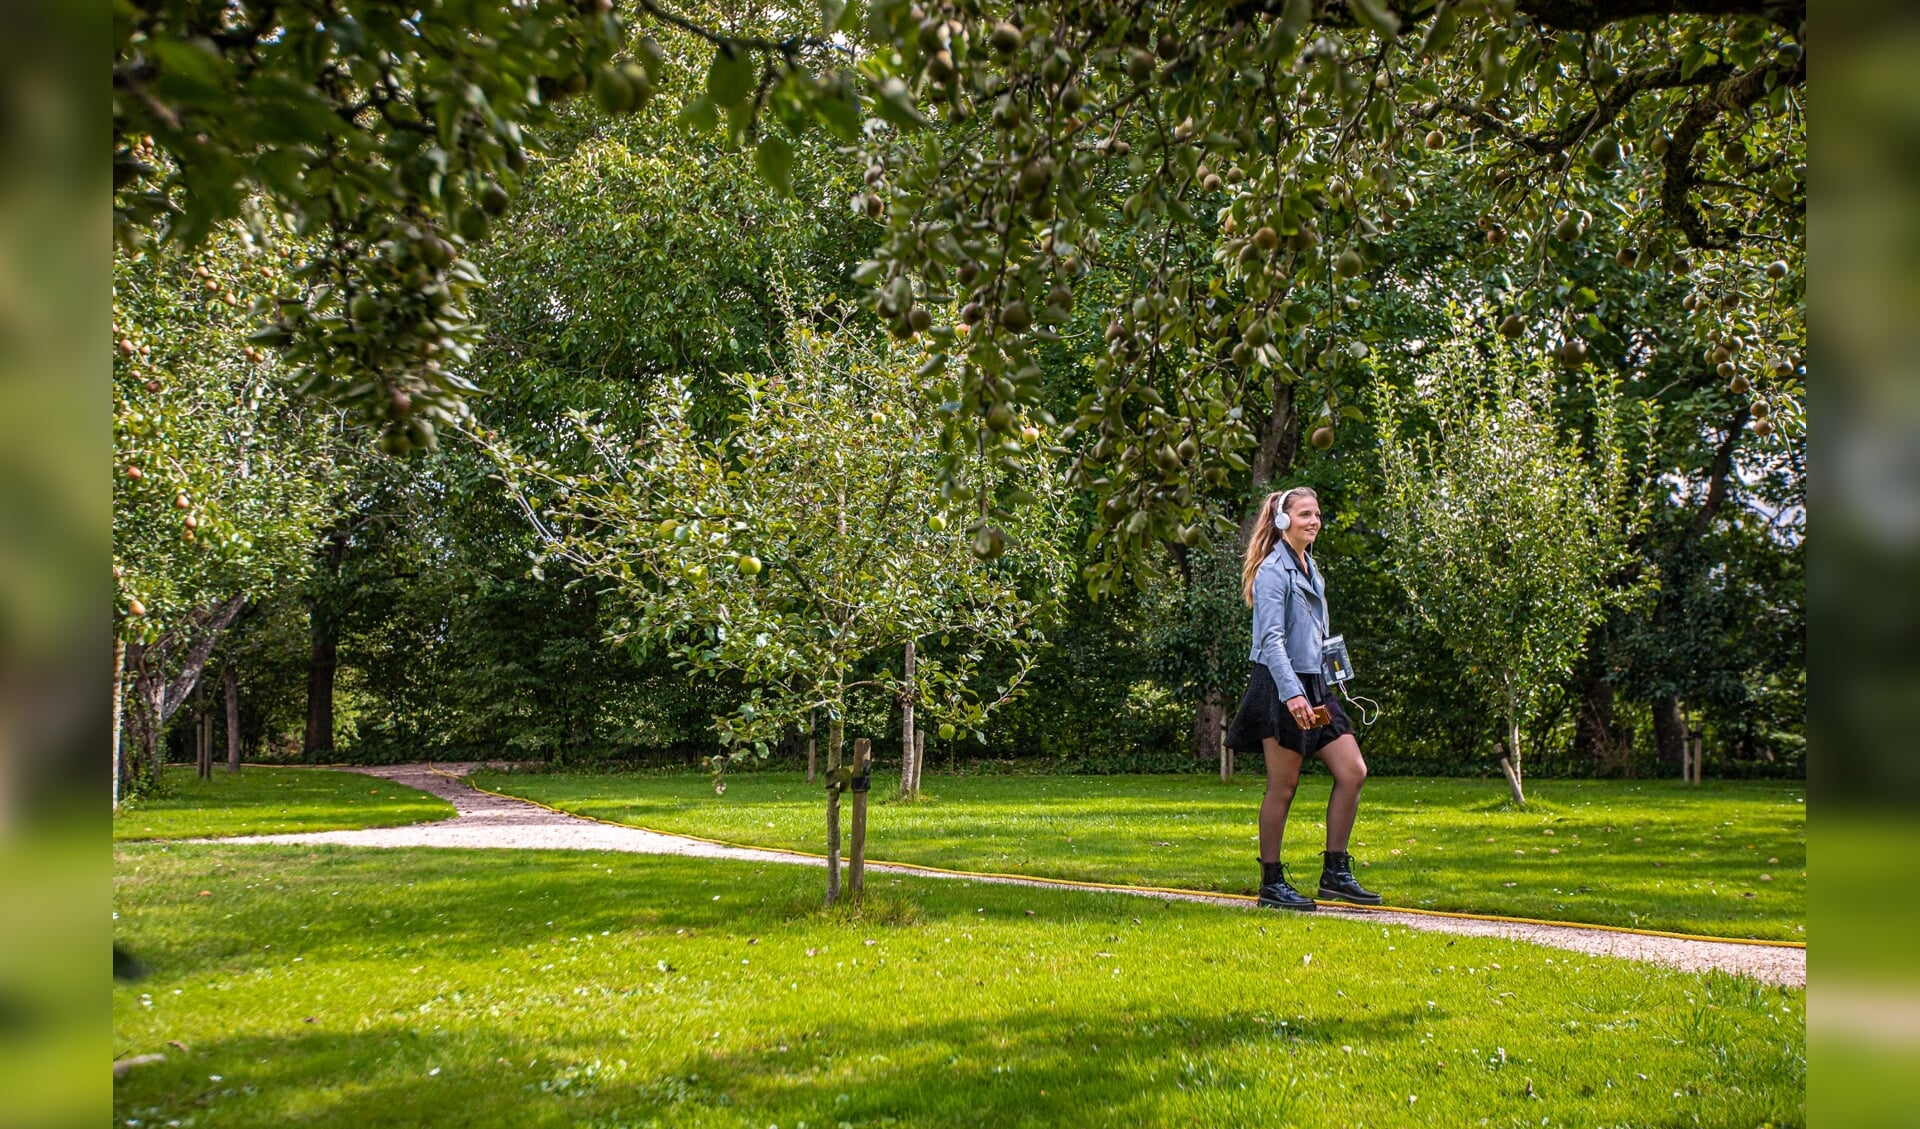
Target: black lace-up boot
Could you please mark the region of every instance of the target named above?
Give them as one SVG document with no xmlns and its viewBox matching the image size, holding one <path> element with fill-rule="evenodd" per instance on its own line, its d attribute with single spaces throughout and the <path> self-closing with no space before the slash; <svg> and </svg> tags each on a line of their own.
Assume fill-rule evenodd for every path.
<svg viewBox="0 0 1920 1129">
<path fill-rule="evenodd" d="M 1316 907 L 1316 903 L 1296 890 L 1286 879 L 1284 865 L 1279 862 L 1268 863 L 1262 862 L 1262 882 L 1259 890 L 1258 903 L 1262 907 L 1287 909 L 1299 911 L 1313 911 Z"/>
<path fill-rule="evenodd" d="M 1377 905 L 1382 903 L 1382 896 L 1365 889 L 1359 884 L 1352 872 L 1352 857 L 1349 852 L 1323 851 L 1324 862 L 1318 893 L 1320 897 L 1364 905 Z"/>
</svg>

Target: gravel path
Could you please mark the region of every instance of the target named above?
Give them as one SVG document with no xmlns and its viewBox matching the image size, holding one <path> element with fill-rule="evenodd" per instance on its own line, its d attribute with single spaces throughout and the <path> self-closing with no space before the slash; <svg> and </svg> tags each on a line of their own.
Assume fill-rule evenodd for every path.
<svg viewBox="0 0 1920 1129">
<path fill-rule="evenodd" d="M 345 769 L 391 780 L 448 799 L 458 811 L 454 819 L 400 827 L 219 839 L 222 843 L 329 844 L 374 847 L 427 847 L 598 850 L 821 866 L 824 860 L 778 851 L 722 846 L 687 838 L 600 823 L 477 791 L 461 778 L 479 766 L 471 762 Z M 1805 949 L 1646 936 L 1587 927 L 1470 920 L 1404 912 L 1323 905 L 1318 914 L 1433 931 L 1525 941 L 1588 954 L 1651 962 L 1695 973 L 1718 969 L 1775 984 L 1805 987 Z M 1142 890 L 1133 895 L 1251 908 L 1250 901 L 1204 895 Z M 910 866 L 868 863 L 869 871 L 939 878 L 957 877 Z M 1062 884 L 1047 881 L 967 876 L 966 880 L 1059 888 Z"/>
</svg>

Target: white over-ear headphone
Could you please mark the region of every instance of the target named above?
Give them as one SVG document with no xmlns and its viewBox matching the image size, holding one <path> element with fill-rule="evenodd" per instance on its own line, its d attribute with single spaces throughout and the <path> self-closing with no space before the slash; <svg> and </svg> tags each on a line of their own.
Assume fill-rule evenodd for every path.
<svg viewBox="0 0 1920 1129">
<path fill-rule="evenodd" d="M 1294 487 L 1283 492 L 1277 501 L 1273 518 L 1273 525 L 1276 530 L 1283 532 L 1289 529 L 1292 523 L 1291 515 L 1286 512 L 1286 505 L 1292 494 L 1302 488 Z"/>
</svg>

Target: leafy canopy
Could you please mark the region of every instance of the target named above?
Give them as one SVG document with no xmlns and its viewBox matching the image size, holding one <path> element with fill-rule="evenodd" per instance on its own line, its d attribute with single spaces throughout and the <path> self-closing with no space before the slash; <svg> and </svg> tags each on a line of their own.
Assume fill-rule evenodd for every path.
<svg viewBox="0 0 1920 1129">
<path fill-rule="evenodd" d="M 771 740 L 805 725 L 815 709 L 841 720 L 850 692 L 913 694 L 940 724 L 979 727 L 989 710 L 1016 695 L 1042 643 L 1038 619 L 1064 578 L 1053 520 L 1062 499 L 1059 478 L 1028 473 L 1026 519 L 1012 530 L 1027 551 L 996 562 L 1008 532 L 983 526 L 970 535 L 955 523 L 938 488 L 939 452 L 922 423 L 928 411 L 901 348 L 861 346 L 857 337 L 794 327 L 786 342 L 790 360 L 784 372 L 736 377 L 739 406 L 720 437 L 704 436 L 689 418 L 690 391 L 684 378 L 667 381 L 651 399 L 637 432 L 579 413 L 572 420 L 592 452 L 577 472 L 520 453 L 496 437 L 489 446 L 545 544 L 545 554 L 613 587 L 632 609 L 612 624 L 615 641 L 666 649 L 692 672 L 740 674 L 751 688 L 744 704 L 715 718 L 722 742 L 766 754 Z M 911 640 L 925 641 L 912 686 L 873 660 Z M 989 649 L 1016 657 L 1012 672 L 991 695 L 976 685 L 979 664 Z"/>
<path fill-rule="evenodd" d="M 1593 403 L 1587 440 L 1563 433 L 1554 410 L 1555 385 L 1549 365 L 1512 345 L 1474 336 L 1468 326 L 1461 326 L 1419 361 L 1412 398 L 1383 381 L 1377 386 L 1375 423 L 1382 443 L 1383 510 L 1389 555 L 1413 607 L 1467 668 L 1491 712 L 1505 718 L 1516 764 L 1521 731 L 1545 692 L 1567 678 L 1591 626 L 1634 592 L 1611 581 L 1628 561 L 1628 541 L 1645 514 L 1632 491 L 1616 390 L 1609 377 L 1595 376 L 1587 389 Z"/>
<path fill-rule="evenodd" d="M 1204 544 L 1212 535 L 1204 488 L 1239 470 L 1252 437 L 1240 403 L 1288 382 L 1328 393 L 1361 380 L 1356 330 L 1381 263 L 1378 237 L 1462 182 L 1492 194 L 1470 252 L 1509 279 L 1501 325 L 1573 365 L 1623 366 L 1667 350 L 1760 394 L 1772 412 L 1753 432 L 1797 429 L 1804 319 L 1805 4 L 1796 0 L 1525 0 L 1200 2 L 885 0 L 748 14 L 640 0 L 628 11 L 607 3 L 367 0 L 348 17 L 305 7 L 175 1 L 119 8 L 114 72 L 116 211 L 126 243 L 158 230 L 193 242 L 255 193 L 325 241 L 293 286 L 259 312 L 309 383 L 383 425 L 391 451 L 432 444 L 431 424 L 460 418 L 470 388 L 462 371 L 479 330 L 468 311 L 480 278 L 464 256 L 510 199 L 526 150 L 557 99 L 589 91 L 607 112 L 637 111 L 685 59 L 705 59 L 700 80 L 675 86 L 681 125 L 753 150 L 757 171 L 780 191 L 794 187 L 795 152 L 822 136 L 867 170 L 850 207 L 881 225 L 879 249 L 855 272 L 879 321 L 929 350 L 918 379 L 946 408 L 943 473 L 955 480 L 977 439 L 1045 421 L 1038 353 L 1062 333 L 1087 270 L 1121 254 L 1127 280 L 1104 298 L 1105 345 L 1069 433 L 1076 480 L 1101 503 L 1092 586 L 1111 589 L 1159 543 Z M 1572 279 L 1594 257 L 1696 280 L 1688 341 L 1640 339 Z M 982 525 L 1011 519 L 1026 453 L 965 488 L 985 498 Z"/>
</svg>

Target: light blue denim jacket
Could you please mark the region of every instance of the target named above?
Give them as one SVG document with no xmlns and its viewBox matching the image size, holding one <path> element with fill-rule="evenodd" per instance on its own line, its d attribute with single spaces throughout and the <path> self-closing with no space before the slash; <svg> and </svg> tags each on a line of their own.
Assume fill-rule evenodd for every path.
<svg viewBox="0 0 1920 1129">
<path fill-rule="evenodd" d="M 1320 673 L 1322 669 L 1322 644 L 1329 631 L 1329 616 L 1323 571 L 1316 561 L 1311 581 L 1301 570 L 1285 541 L 1278 542 L 1258 568 L 1253 587 L 1251 660 L 1268 666 L 1282 702 L 1305 693 L 1298 673 Z"/>
</svg>

